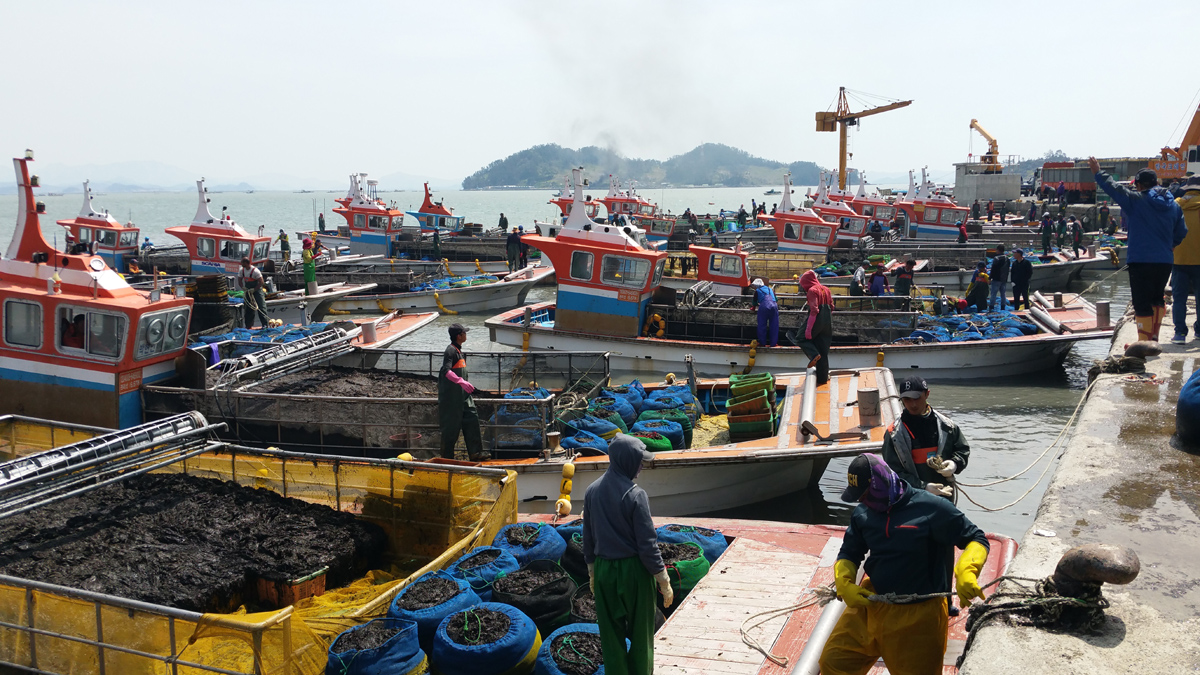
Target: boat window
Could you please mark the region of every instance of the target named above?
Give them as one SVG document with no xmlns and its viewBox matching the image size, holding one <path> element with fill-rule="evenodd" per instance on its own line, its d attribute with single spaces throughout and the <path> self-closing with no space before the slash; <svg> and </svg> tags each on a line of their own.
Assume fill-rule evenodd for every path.
<svg viewBox="0 0 1200 675">
<path fill-rule="evenodd" d="M 112 358 L 120 358 L 122 343 L 125 336 L 125 316 L 88 312 L 88 321 L 87 350 L 89 354 Z"/>
<path fill-rule="evenodd" d="M 79 230 L 79 239 L 78 239 L 80 243 L 90 243 L 92 238 L 92 228 L 80 227 Z"/>
<path fill-rule="evenodd" d="M 144 315 L 140 318 L 137 331 L 135 359 L 142 360 L 163 353 L 167 353 L 183 348 L 186 335 L 190 310 L 186 307 L 164 312 Z"/>
<path fill-rule="evenodd" d="M 931 208 L 927 207 L 924 211 L 922 221 L 930 223 L 936 223 L 938 219 L 938 215 L 939 211 L 935 208 Z"/>
<path fill-rule="evenodd" d="M 96 242 L 100 245 L 109 248 L 115 248 L 117 244 L 117 233 L 112 230 L 107 230 L 97 229 L 95 235 Z"/>
<path fill-rule="evenodd" d="M 215 254 L 215 240 L 211 238 L 198 238 L 197 241 L 196 248 L 198 257 L 209 259 L 213 258 Z"/>
<path fill-rule="evenodd" d="M 803 241 L 808 242 L 824 244 L 828 242 L 831 231 L 831 227 L 812 224 L 805 224 L 803 230 Z"/>
<path fill-rule="evenodd" d="M 254 255 L 252 260 L 258 261 L 266 259 L 268 256 L 268 252 L 269 242 L 263 241 L 265 242 L 259 242 L 254 245 Z"/>
<path fill-rule="evenodd" d="M 354 227 L 358 229 L 362 229 L 366 227 L 366 218 L 364 214 L 355 214 L 354 221 Z"/>
<path fill-rule="evenodd" d="M 132 231 L 125 231 L 120 234 L 120 247 L 123 248 L 133 247 L 137 246 L 138 231 L 134 230 Z"/>
<path fill-rule="evenodd" d="M 799 240 L 799 229 L 797 223 L 788 222 L 785 226 L 785 239 L 794 240 Z"/>
<path fill-rule="evenodd" d="M 576 279 L 590 281 L 593 275 L 593 267 L 594 255 L 588 252 L 576 251 L 572 253 L 570 272 L 571 278 Z"/>
<path fill-rule="evenodd" d="M 60 347 L 78 350 L 82 351 L 86 349 L 86 337 L 87 333 L 86 312 L 71 307 L 63 306 L 59 308 L 57 317 L 58 323 L 58 343 Z"/>
<path fill-rule="evenodd" d="M 838 219 L 836 215 L 820 215 L 821 219 L 827 222 L 837 222 Z"/>
<path fill-rule="evenodd" d="M 387 225 L 387 216 L 371 215 L 368 219 L 368 224 L 371 229 L 385 229 Z"/>
<path fill-rule="evenodd" d="M 877 209 L 875 214 L 877 218 L 882 219 L 888 219 L 894 217 L 894 207 L 889 207 L 879 206 Z"/>
<path fill-rule="evenodd" d="M 4 320 L 5 326 L 4 339 L 7 344 L 26 347 L 40 348 L 42 341 L 42 309 L 40 305 L 35 303 L 16 300 L 7 300 L 4 305 Z"/>
<path fill-rule="evenodd" d="M 657 262 L 652 282 L 652 287 L 656 288 L 660 286 L 665 267 L 666 260 L 665 258 Z"/>
<path fill-rule="evenodd" d="M 652 205 L 641 205 L 641 213 L 645 215 L 653 215 L 654 209 Z"/>
<path fill-rule="evenodd" d="M 670 235 L 673 229 L 672 225 L 673 225 L 672 221 L 666 220 L 653 220 L 651 223 L 651 231 L 657 234 Z"/>
<path fill-rule="evenodd" d="M 958 219 L 958 213 L 951 209 L 942 209 L 941 222 L 943 224 L 953 225 Z"/>
<path fill-rule="evenodd" d="M 221 257 L 226 259 L 235 260 L 239 260 L 244 257 L 249 257 L 251 250 L 251 246 L 249 242 L 245 242 L 234 240 L 222 240 L 221 245 Z"/>
<path fill-rule="evenodd" d="M 862 206 L 862 214 L 865 216 L 870 216 L 874 215 L 874 206 L 867 204 Z"/>
<path fill-rule="evenodd" d="M 604 255 L 602 261 L 601 282 L 610 285 L 643 288 L 648 277 L 650 269 L 649 261 L 642 259 L 613 255 Z"/>
<path fill-rule="evenodd" d="M 740 277 L 742 274 L 742 261 L 740 256 L 730 255 L 714 254 L 710 261 L 710 271 L 722 276 Z"/>
<path fill-rule="evenodd" d="M 865 231 L 866 221 L 863 219 L 856 218 L 854 219 L 849 219 L 849 221 L 846 228 L 850 233 L 861 234 Z"/>
</svg>

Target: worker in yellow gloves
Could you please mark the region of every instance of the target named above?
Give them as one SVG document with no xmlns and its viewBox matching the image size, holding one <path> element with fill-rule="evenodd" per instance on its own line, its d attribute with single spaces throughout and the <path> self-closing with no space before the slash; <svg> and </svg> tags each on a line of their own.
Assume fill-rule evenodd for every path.
<svg viewBox="0 0 1200 675">
<path fill-rule="evenodd" d="M 587 564 L 594 597 L 605 672 L 611 675 L 652 675 L 654 661 L 653 646 L 656 603 L 656 591 L 662 595 L 664 608 L 673 603 L 673 590 L 657 544 L 657 538 L 646 492 L 633 482 L 641 471 L 643 462 L 654 458 L 640 438 L 618 433 L 609 444 L 609 465 L 604 475 L 589 486 L 585 492 L 582 537 L 584 559 Z"/>
<path fill-rule="evenodd" d="M 864 454 L 851 461 L 842 500 L 859 503 L 852 514 L 835 567 L 836 590 L 848 607 L 835 627 L 819 658 L 822 675 L 859 675 L 867 673 L 881 657 L 892 675 L 940 674 L 948 640 L 948 598 L 936 595 L 950 592 L 948 553 L 954 546 L 965 549 L 954 569 L 957 593 L 963 606 L 983 596 L 977 579 L 989 552 L 985 534 L 949 501 L 909 486 L 876 454 Z M 866 575 L 861 584 L 856 583 L 858 568 L 866 555 Z M 875 595 L 897 594 L 890 602 L 870 599 Z"/>
</svg>

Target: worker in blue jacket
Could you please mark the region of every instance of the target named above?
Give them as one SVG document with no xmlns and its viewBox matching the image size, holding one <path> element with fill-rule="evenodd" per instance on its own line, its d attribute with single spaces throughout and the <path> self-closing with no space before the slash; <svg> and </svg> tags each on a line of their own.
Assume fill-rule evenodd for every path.
<svg viewBox="0 0 1200 675">
<path fill-rule="evenodd" d="M 1140 340 L 1157 341 L 1161 324 L 1166 312 L 1164 292 L 1171 273 L 1174 259 L 1173 249 L 1183 241 L 1187 233 L 1183 212 L 1167 190 L 1158 186 L 1157 174 L 1148 168 L 1140 170 L 1135 177 L 1133 190 L 1116 184 L 1107 173 L 1101 171 L 1099 164 L 1094 157 L 1089 157 L 1089 166 L 1094 173 L 1096 182 L 1121 208 L 1121 213 L 1128 226 L 1127 264 L 1132 302 Z"/>
<path fill-rule="evenodd" d="M 897 675 L 941 673 L 948 640 L 948 597 L 920 597 L 950 592 L 951 567 L 956 578 L 955 589 L 963 606 L 984 597 L 977 578 L 989 554 L 988 540 L 982 531 L 949 501 L 908 485 L 877 455 L 867 454 L 856 457 L 850 464 L 843 501 L 857 502 L 835 563 L 835 584 L 839 596 L 847 605 L 823 649 L 819 662 L 822 675 L 863 675 L 882 658 L 889 672 Z M 855 578 L 865 556 L 865 576 L 859 584 Z M 951 565 L 954 547 L 964 549 L 956 565 Z M 901 597 L 885 602 L 879 596 L 893 593 Z"/>
<path fill-rule="evenodd" d="M 757 312 L 758 323 L 757 336 L 759 345 L 774 347 L 778 345 L 779 322 L 779 311 L 775 292 L 760 279 L 755 279 L 752 283 L 754 294 L 753 304 Z"/>
</svg>

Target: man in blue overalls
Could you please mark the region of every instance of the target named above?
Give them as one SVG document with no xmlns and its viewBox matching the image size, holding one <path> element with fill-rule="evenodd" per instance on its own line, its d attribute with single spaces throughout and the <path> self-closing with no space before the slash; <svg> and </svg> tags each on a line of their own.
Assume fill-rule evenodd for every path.
<svg viewBox="0 0 1200 675">
<path fill-rule="evenodd" d="M 758 341 L 760 346 L 769 346 L 774 347 L 778 345 L 779 322 L 779 312 L 776 297 L 772 289 L 764 284 L 762 279 L 755 279 L 752 283 L 754 294 L 753 304 L 757 311 L 758 324 L 757 333 Z"/>
</svg>

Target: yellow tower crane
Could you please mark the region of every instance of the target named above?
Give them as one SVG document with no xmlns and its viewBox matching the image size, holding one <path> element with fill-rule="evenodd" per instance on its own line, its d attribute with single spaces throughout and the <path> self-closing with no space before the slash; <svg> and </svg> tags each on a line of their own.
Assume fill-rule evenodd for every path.
<svg viewBox="0 0 1200 675">
<path fill-rule="evenodd" d="M 839 170 L 838 177 L 839 189 L 846 189 L 847 167 L 847 127 L 857 125 L 860 118 L 908 106 L 913 102 L 910 100 L 893 102 L 854 113 L 850 111 L 846 96 L 846 88 L 840 86 L 836 112 L 817 112 L 815 117 L 816 121 L 816 131 L 821 132 L 839 131 Z"/>
<path fill-rule="evenodd" d="M 980 163 L 984 165 L 983 173 L 988 174 L 995 174 L 1002 173 L 1002 166 L 999 161 L 998 143 L 996 139 L 991 135 L 978 123 L 977 119 L 972 119 L 970 123 L 970 128 L 980 133 L 988 143 L 988 151 L 982 155 Z"/>
</svg>

